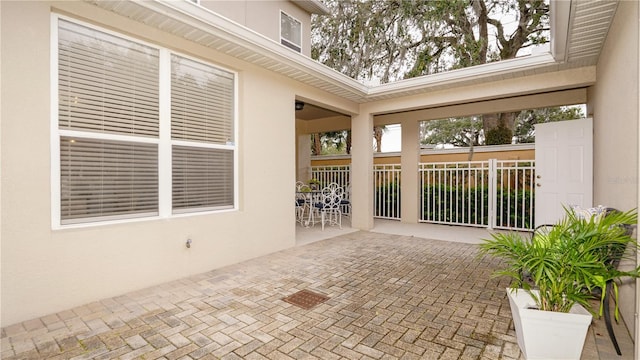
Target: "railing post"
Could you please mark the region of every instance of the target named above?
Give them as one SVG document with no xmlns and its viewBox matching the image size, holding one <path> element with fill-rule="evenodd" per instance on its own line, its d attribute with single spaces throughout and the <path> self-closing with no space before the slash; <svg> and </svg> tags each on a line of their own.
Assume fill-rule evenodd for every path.
<svg viewBox="0 0 640 360">
<path fill-rule="evenodd" d="M 494 229 L 496 225 L 497 197 L 497 159 L 489 159 L 488 163 L 489 167 L 488 172 L 489 179 L 488 204 L 488 229 L 490 230 Z"/>
</svg>

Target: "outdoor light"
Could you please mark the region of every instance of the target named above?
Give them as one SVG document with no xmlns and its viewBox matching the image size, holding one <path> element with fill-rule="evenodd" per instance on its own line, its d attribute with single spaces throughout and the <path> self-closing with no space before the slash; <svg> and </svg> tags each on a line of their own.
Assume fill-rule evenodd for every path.
<svg viewBox="0 0 640 360">
<path fill-rule="evenodd" d="M 295 110 L 302 110 L 304 107 L 305 103 L 301 101 L 296 101 L 295 104 Z"/>
</svg>

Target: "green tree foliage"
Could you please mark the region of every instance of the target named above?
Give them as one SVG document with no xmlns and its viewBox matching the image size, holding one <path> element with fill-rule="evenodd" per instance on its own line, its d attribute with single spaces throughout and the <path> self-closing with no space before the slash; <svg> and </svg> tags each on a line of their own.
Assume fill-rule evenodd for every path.
<svg viewBox="0 0 640 360">
<path fill-rule="evenodd" d="M 482 128 L 478 123 L 478 119 L 474 117 L 462 117 L 428 121 L 424 121 L 420 125 L 422 144 L 437 145 L 449 144 L 458 147 L 468 147 L 474 145 L 481 145 L 482 137 L 481 139 Z"/>
<path fill-rule="evenodd" d="M 314 16 L 312 27 L 312 57 L 329 66 L 351 77 L 361 80 L 379 79 L 382 83 L 500 60 L 513 58 L 524 48 L 548 42 L 548 4 L 543 0 L 436 0 L 432 1 L 418 0 L 324 0 L 325 4 L 331 9 L 331 16 Z"/>
<path fill-rule="evenodd" d="M 351 148 L 351 131 L 334 131 L 330 132 L 322 133 L 319 138 L 320 140 L 320 151 L 316 154 L 315 145 L 312 149 L 312 154 L 316 155 L 337 154 L 350 154 Z M 373 137 L 375 141 L 374 149 L 378 152 L 382 152 L 382 139 L 383 135 L 387 130 L 386 126 L 375 126 L 373 129 Z"/>
<path fill-rule="evenodd" d="M 585 115 L 580 106 L 571 106 L 567 107 L 560 107 L 526 110 L 520 112 L 516 120 L 516 125 L 514 137 L 516 143 L 532 143 L 535 141 L 534 126 L 536 124 L 550 122 L 583 118 Z"/>
<path fill-rule="evenodd" d="M 549 6 L 545 0 L 407 0 L 324 0 L 325 4 L 331 9 L 331 16 L 314 16 L 312 28 L 312 57 L 330 67 L 358 80 L 386 82 L 441 72 L 516 57 L 522 49 L 548 41 L 548 19 Z M 500 133 L 499 139 L 510 139 L 514 129 L 514 113 L 496 115 L 482 120 L 485 133 Z M 498 131 L 490 132 L 498 127 Z"/>
<path fill-rule="evenodd" d="M 313 155 L 343 154 L 350 152 L 350 136 L 349 131 L 335 131 L 319 134 L 312 134 L 311 150 Z"/>
<path fill-rule="evenodd" d="M 489 128 L 486 132 L 485 136 L 486 140 L 486 145 L 490 145 L 509 144 L 512 142 L 512 138 L 513 134 L 512 130 L 507 127 L 505 123 L 498 123 L 497 126 Z"/>
<path fill-rule="evenodd" d="M 510 133 L 499 127 L 494 133 L 485 135 L 484 130 L 477 119 L 479 117 L 467 117 L 425 121 L 420 124 L 421 138 L 421 143 L 425 145 L 442 145 L 447 144 L 459 147 L 471 147 L 479 145 L 486 145 L 512 143 L 531 143 L 535 141 L 534 124 L 583 118 L 584 116 L 581 106 L 568 106 L 526 110 L 519 112 L 515 119 L 515 133 L 512 138 Z M 495 137 L 500 138 L 495 141 Z"/>
<path fill-rule="evenodd" d="M 376 145 L 375 146 L 376 152 L 382 152 L 382 138 L 385 131 L 386 133 L 386 126 L 374 126 L 373 131 L 373 136 L 375 140 Z"/>
</svg>

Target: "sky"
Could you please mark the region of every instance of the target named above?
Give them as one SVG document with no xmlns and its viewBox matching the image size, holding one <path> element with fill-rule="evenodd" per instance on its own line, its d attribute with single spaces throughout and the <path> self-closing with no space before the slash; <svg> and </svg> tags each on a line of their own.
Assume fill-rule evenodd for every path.
<svg viewBox="0 0 640 360">
<path fill-rule="evenodd" d="M 397 152 L 401 151 L 401 124 L 392 124 L 385 126 L 387 130 L 383 133 L 382 142 L 382 152 Z"/>
</svg>

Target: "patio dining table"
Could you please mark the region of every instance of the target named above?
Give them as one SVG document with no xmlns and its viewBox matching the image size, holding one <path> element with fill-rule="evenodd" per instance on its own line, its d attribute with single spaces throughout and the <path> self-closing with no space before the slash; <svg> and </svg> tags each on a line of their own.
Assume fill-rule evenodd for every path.
<svg viewBox="0 0 640 360">
<path fill-rule="evenodd" d="M 301 217 L 304 221 L 303 226 L 307 227 L 315 225 L 314 211 L 314 204 L 321 200 L 322 191 L 318 190 L 312 190 L 310 191 L 296 191 L 296 200 L 303 199 L 304 201 L 303 208 L 303 212 Z M 305 219 L 304 211 L 309 211 Z"/>
</svg>

